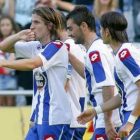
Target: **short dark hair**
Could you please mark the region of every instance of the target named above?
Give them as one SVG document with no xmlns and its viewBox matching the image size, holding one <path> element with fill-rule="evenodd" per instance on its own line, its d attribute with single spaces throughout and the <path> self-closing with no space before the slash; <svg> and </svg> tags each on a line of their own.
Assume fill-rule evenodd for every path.
<svg viewBox="0 0 140 140">
<path fill-rule="evenodd" d="M 128 36 L 126 32 L 127 26 L 127 21 L 123 14 L 121 14 L 117 12 L 108 12 L 104 14 L 103 14 L 101 18 L 101 25 L 103 29 L 104 29 L 108 28 L 110 32 L 112 39 L 116 42 L 127 42 L 128 40 Z"/>
<path fill-rule="evenodd" d="M 67 21 L 68 19 L 72 19 L 79 27 L 83 21 L 84 22 L 88 25 L 88 27 L 90 30 L 95 32 L 96 31 L 95 24 L 95 19 L 92 13 L 87 7 L 80 5 L 78 6 L 76 6 L 73 11 L 69 13 L 66 17 Z"/>
</svg>

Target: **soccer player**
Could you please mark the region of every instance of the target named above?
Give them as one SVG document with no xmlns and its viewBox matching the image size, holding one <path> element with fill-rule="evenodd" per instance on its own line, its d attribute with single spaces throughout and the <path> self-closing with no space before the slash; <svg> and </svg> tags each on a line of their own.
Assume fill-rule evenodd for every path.
<svg viewBox="0 0 140 140">
<path fill-rule="evenodd" d="M 67 15 L 67 27 L 69 34 L 74 40 L 76 44 L 81 44 L 85 46 L 87 50 L 86 60 L 85 65 L 80 61 L 73 55 L 69 52 L 69 58 L 70 62 L 76 71 L 84 78 L 86 78 L 90 95 L 90 102 L 91 100 L 93 106 L 95 107 L 110 99 L 115 95 L 118 94 L 117 88 L 116 88 L 113 74 L 114 72 L 114 59 L 112 54 L 110 50 L 96 34 L 95 31 L 95 20 L 92 14 L 86 7 L 82 6 L 77 6 L 72 12 Z M 93 140 L 101 138 L 108 139 L 114 138 L 117 133 L 116 132 L 115 128 L 119 127 L 121 124 L 120 118 L 118 109 L 113 111 L 113 112 L 99 114 L 94 120 L 94 126 L 95 130 L 91 140 Z M 85 76 L 84 73 L 84 69 L 85 71 Z"/>
<path fill-rule="evenodd" d="M 75 70 L 71 65 L 70 63 L 68 67 L 67 82 L 66 80 L 65 90 L 67 91 L 69 98 L 71 106 L 72 113 L 72 117 L 70 126 L 69 133 L 67 137 L 67 140 L 82 140 L 83 138 L 83 136 L 86 130 L 86 125 L 82 125 L 78 123 L 76 119 L 79 114 L 86 109 L 87 103 L 87 95 L 86 82 Z M 84 63 L 85 59 L 85 53 L 86 55 L 85 48 L 81 45 L 75 44 L 73 39 L 69 37 L 68 36 L 66 21 L 66 20 L 65 16 L 61 13 L 63 24 L 62 23 L 63 30 L 59 31 L 59 35 L 61 40 L 67 45 L 69 51 L 74 55 L 80 60 Z"/>
<path fill-rule="evenodd" d="M 120 90 L 120 96 L 118 95 L 106 103 L 101 105 L 102 106 L 97 108 L 100 108 L 100 112 L 104 112 L 112 110 L 120 106 L 121 104 L 121 97 L 122 99 L 123 115 L 124 117 L 123 124 L 119 131 L 119 137 L 124 139 L 125 140 L 135 139 L 135 135 L 137 138 L 137 133 L 140 133 L 140 129 L 139 131 L 140 125 L 140 86 L 140 49 L 135 46 L 131 43 L 128 42 L 128 39 L 126 31 L 127 25 L 127 21 L 123 15 L 115 12 L 109 12 L 105 14 L 104 14 L 101 19 L 101 33 L 103 40 L 105 44 L 109 44 L 112 48 L 114 52 L 116 60 L 116 65 L 115 76 L 116 82 Z M 97 112 L 94 109 L 83 112 L 78 118 L 78 122 L 83 124 L 93 118 Z"/>
<path fill-rule="evenodd" d="M 60 30 L 62 22 L 61 18 L 57 11 L 50 7 L 38 7 L 33 10 L 32 17 L 32 22 L 31 26 L 29 30 L 24 30 L 4 40 L 0 45 L 1 50 L 7 52 L 15 52 L 17 57 L 23 57 L 28 59 L 9 61 L 0 61 L 0 67 L 4 67 L 16 69 L 21 70 L 33 70 L 34 78 L 34 89 L 32 110 L 31 121 L 35 123 L 33 127 L 31 127 L 25 139 L 26 140 L 48 140 L 46 139 L 56 140 L 57 139 L 66 140 L 68 135 L 69 125 L 71 121 L 71 111 L 68 96 L 66 93 L 64 88 L 66 80 L 68 64 L 68 52 L 66 46 L 60 40 L 56 40 L 58 37 L 57 30 Z M 35 39 L 40 41 L 29 41 Z M 24 39 L 24 42 L 19 41 Z"/>
</svg>

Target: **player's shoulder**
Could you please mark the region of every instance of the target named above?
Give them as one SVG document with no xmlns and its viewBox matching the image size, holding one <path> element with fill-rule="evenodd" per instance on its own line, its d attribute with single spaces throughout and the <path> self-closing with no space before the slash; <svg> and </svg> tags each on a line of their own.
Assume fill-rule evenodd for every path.
<svg viewBox="0 0 140 140">
<path fill-rule="evenodd" d="M 97 51 L 101 54 L 106 54 L 106 56 L 109 52 L 110 54 L 110 51 L 107 45 L 103 43 L 103 40 L 99 38 L 100 39 L 95 40 L 91 45 L 91 46 L 88 51 L 88 55 L 90 52 Z"/>
<path fill-rule="evenodd" d="M 67 38 L 64 42 L 64 43 L 75 44 L 73 39 L 71 38 Z"/>
<path fill-rule="evenodd" d="M 56 40 L 51 42 L 47 45 L 50 46 L 54 46 L 58 48 L 60 48 L 65 44 L 63 42 L 59 40 Z"/>
<path fill-rule="evenodd" d="M 42 44 L 38 41 L 31 41 L 27 42 L 22 42 L 25 43 L 32 45 L 37 45 Z"/>
<path fill-rule="evenodd" d="M 72 52 L 70 53 L 74 53 L 82 50 L 81 49 L 81 48 L 79 44 L 75 44 L 74 40 L 71 38 L 69 38 L 65 40 L 64 43 L 66 44 L 68 51 Z"/>
<path fill-rule="evenodd" d="M 118 51 L 117 56 L 118 54 L 119 59 L 122 61 L 129 57 L 130 57 L 136 53 L 140 53 L 140 50 L 135 47 L 132 43 L 123 43 Z"/>
</svg>

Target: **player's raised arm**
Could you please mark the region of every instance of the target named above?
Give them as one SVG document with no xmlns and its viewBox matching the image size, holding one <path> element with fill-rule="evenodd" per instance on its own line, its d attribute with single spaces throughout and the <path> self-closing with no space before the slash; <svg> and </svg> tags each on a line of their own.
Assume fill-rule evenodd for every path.
<svg viewBox="0 0 140 140">
<path fill-rule="evenodd" d="M 12 35 L 8 37 L 3 41 L 0 43 L 0 50 L 2 50 L 4 52 L 15 52 L 14 48 L 14 44 L 18 41 L 22 40 L 25 41 L 31 41 L 35 40 L 35 36 L 34 32 L 33 32 L 29 29 L 21 31 L 14 35 Z"/>
</svg>

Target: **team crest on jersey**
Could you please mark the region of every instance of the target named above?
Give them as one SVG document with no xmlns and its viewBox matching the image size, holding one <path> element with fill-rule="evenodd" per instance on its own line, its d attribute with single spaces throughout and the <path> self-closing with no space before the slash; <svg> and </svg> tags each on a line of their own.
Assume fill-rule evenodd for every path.
<svg viewBox="0 0 140 140">
<path fill-rule="evenodd" d="M 38 50 L 42 49 L 42 45 L 40 43 L 37 47 Z"/>
<path fill-rule="evenodd" d="M 131 56 L 131 55 L 128 49 L 124 49 L 119 53 L 119 57 L 121 61 L 122 61 L 130 56 Z"/>
<path fill-rule="evenodd" d="M 63 46 L 63 43 L 59 41 L 55 41 L 50 44 L 52 44 L 56 45 L 59 49 L 60 48 Z"/>
<path fill-rule="evenodd" d="M 44 90 L 44 88 L 46 84 L 46 80 L 45 76 L 41 73 L 37 71 L 36 71 L 34 75 L 35 75 L 35 78 L 37 86 L 38 91 L 41 91 L 43 88 Z"/>
<path fill-rule="evenodd" d="M 55 136 L 53 135 L 46 135 L 45 137 L 44 135 L 44 140 L 55 140 Z"/>
<path fill-rule="evenodd" d="M 95 52 L 91 52 L 89 55 L 89 56 L 91 63 L 95 63 L 96 62 L 101 61 L 100 56 L 98 51 L 93 51 Z"/>
<path fill-rule="evenodd" d="M 96 135 L 95 138 L 95 140 L 106 140 L 106 136 L 104 135 Z"/>
</svg>

